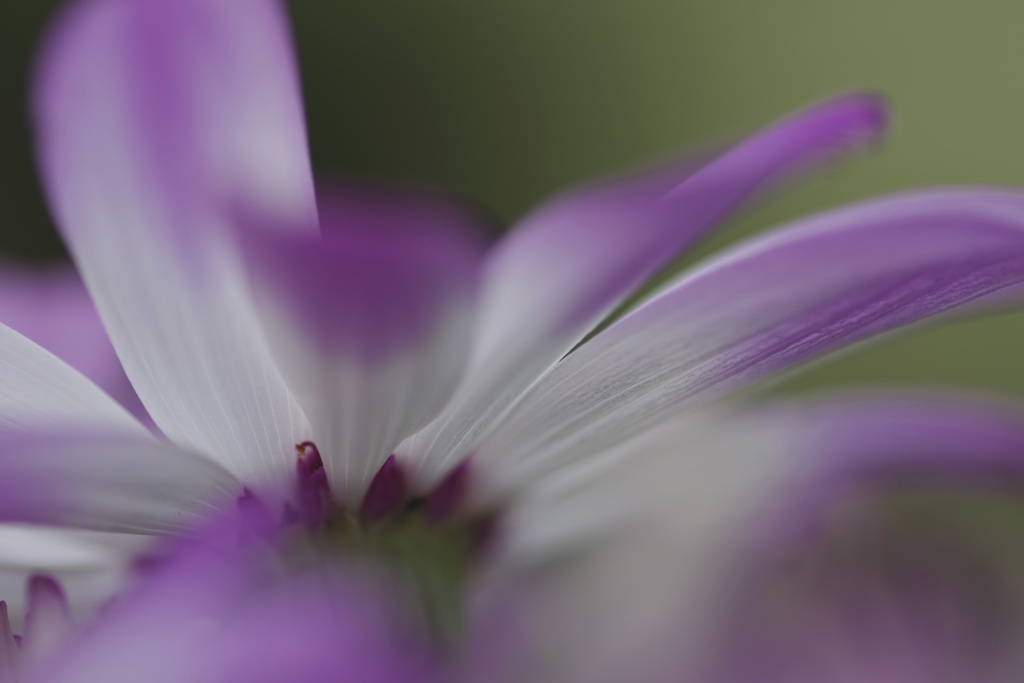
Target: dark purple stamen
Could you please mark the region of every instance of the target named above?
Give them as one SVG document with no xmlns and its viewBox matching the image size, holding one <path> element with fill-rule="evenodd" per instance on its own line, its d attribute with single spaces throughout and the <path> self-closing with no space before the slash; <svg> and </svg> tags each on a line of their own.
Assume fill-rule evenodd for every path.
<svg viewBox="0 0 1024 683">
<path fill-rule="evenodd" d="M 361 506 L 360 513 L 363 520 L 368 523 L 378 522 L 398 512 L 405 502 L 407 497 L 407 480 L 395 456 L 391 455 L 382 466 L 371 482 Z"/>
<path fill-rule="evenodd" d="M 450 472 L 445 478 L 427 497 L 425 503 L 425 513 L 428 520 L 434 524 L 440 524 L 449 520 L 462 506 L 466 497 L 469 481 L 469 459 L 463 461 Z"/>
<path fill-rule="evenodd" d="M 296 445 L 298 457 L 296 465 L 297 479 L 297 508 L 296 512 L 298 519 L 311 528 L 319 526 L 325 521 L 329 499 L 329 485 L 320 453 L 315 444 L 307 441 Z"/>
</svg>

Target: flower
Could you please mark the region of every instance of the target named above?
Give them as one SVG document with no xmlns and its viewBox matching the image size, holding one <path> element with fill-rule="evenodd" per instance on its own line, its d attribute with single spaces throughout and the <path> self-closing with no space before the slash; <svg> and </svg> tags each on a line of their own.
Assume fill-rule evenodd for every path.
<svg viewBox="0 0 1024 683">
<path fill-rule="evenodd" d="M 945 536 L 878 519 L 878 489 L 927 492 L 946 486 L 960 492 L 1004 487 L 1024 474 L 1024 417 L 1019 410 L 948 401 L 870 397 L 747 410 L 724 421 L 688 420 L 645 435 L 644 444 L 574 483 L 550 481 L 533 491 L 533 505 L 518 507 L 515 560 L 500 570 L 515 577 L 488 577 L 504 596 L 483 595 L 468 648 L 433 648 L 409 628 L 416 618 L 386 575 L 366 575 L 345 562 L 295 565 L 291 533 L 251 496 L 180 543 L 112 604 L 79 628 L 71 624 L 53 581 L 33 581 L 33 611 L 19 648 L 8 627 L 0 630 L 0 679 L 39 682 L 300 680 L 463 681 L 693 680 L 708 683 L 763 681 L 1010 681 L 1020 677 L 1019 636 L 1024 620 L 1021 598 L 974 553 L 963 555 Z M 595 500 L 609 504 L 615 521 L 566 514 L 566 507 L 593 511 Z M 549 520 L 585 519 L 589 530 L 545 523 Z M 646 496 L 622 496 L 623 486 L 640 485 Z M 561 562 L 535 562 L 557 546 Z M 718 534 L 745 528 L 739 544 Z M 779 476 L 781 460 L 803 477 Z M 698 457 L 679 457 L 696 445 Z"/>
<path fill-rule="evenodd" d="M 283 519 L 309 528 L 315 554 L 353 547 L 434 557 L 458 586 L 496 520 L 503 525 L 498 574 L 591 536 L 598 520 L 617 528 L 608 499 L 573 493 L 582 481 L 609 496 L 598 473 L 634 468 L 615 497 L 628 511 L 664 502 L 636 453 L 677 454 L 681 442 L 706 453 L 779 453 L 751 471 L 687 454 L 687 466 L 710 481 L 724 476 L 709 529 L 718 529 L 793 468 L 775 428 L 742 430 L 725 441 L 697 409 L 713 399 L 834 349 L 948 310 L 1024 281 L 1024 193 L 1002 188 L 931 189 L 878 199 L 809 218 L 741 244 L 674 279 L 588 340 L 589 333 L 675 255 L 750 199 L 807 168 L 843 156 L 877 140 L 886 120 L 878 97 L 854 94 L 810 108 L 716 154 L 573 191 L 540 207 L 495 245 L 486 249 L 472 212 L 434 196 L 343 188 L 315 197 L 295 70 L 281 6 L 269 0 L 85 0 L 71 6 L 48 41 L 37 76 L 35 106 L 40 164 L 54 214 L 132 384 L 166 441 L 154 436 L 88 380 L 17 333 L 0 328 L 1 478 L 10 488 L 0 499 L 0 519 L 97 531 L 158 534 L 188 530 L 248 491 L 278 508 Z M 437 567 L 414 568 L 428 584 Z M 111 552 L 112 563 L 132 553 Z"/>
</svg>

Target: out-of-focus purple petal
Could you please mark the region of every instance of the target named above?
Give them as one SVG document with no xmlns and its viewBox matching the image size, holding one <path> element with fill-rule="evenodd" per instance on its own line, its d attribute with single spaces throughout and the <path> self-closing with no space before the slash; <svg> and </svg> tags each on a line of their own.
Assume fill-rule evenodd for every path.
<svg viewBox="0 0 1024 683">
<path fill-rule="evenodd" d="M 177 531 L 193 527 L 221 506 L 231 504 L 241 492 L 241 487 L 231 474 L 214 462 L 161 441 L 84 431 L 54 430 L 0 435 L 0 520 L 7 522 L 27 522 L 84 529 L 133 533 L 153 533 Z"/>
<path fill-rule="evenodd" d="M 430 470 L 429 478 L 436 478 L 467 453 L 502 414 L 540 374 L 564 355 L 635 289 L 682 250 L 756 194 L 798 172 L 858 149 L 880 137 L 886 118 L 883 104 L 872 95 L 856 95 L 831 101 L 790 117 L 702 164 L 681 164 L 629 179 L 581 190 L 557 198 L 530 215 L 492 252 L 487 265 L 478 331 L 467 375 L 451 406 L 430 426 L 401 448 L 401 453 Z"/>
<path fill-rule="evenodd" d="M 482 574 L 475 602 L 485 619 L 492 609 L 507 615 L 508 642 L 519 643 L 519 656 L 512 655 L 507 677 L 488 680 L 558 683 L 565 681 L 615 682 L 624 680 L 657 681 L 668 666 L 674 680 L 696 681 L 712 621 L 721 607 L 750 519 L 790 483 L 799 457 L 786 428 L 772 420 L 745 420 L 731 414 L 710 415 L 693 412 L 596 458 L 546 477 L 524 492 L 503 521 L 497 559 Z"/>
<path fill-rule="evenodd" d="M 187 544 L 130 593 L 105 610 L 91 626 L 49 663 L 24 676 L 33 683 L 135 683 L 142 680 L 148 683 L 276 683 L 280 681 L 376 683 L 429 683 L 436 672 L 423 646 L 408 638 L 389 617 L 393 607 L 370 587 L 340 571 L 330 575 L 288 577 L 266 569 L 277 562 L 269 552 L 276 541 L 259 530 L 259 520 L 244 519 L 221 521 Z"/>
<path fill-rule="evenodd" d="M 394 186 L 350 179 L 336 180 L 318 182 L 318 209 L 322 231 L 360 231 L 390 233 L 399 237 L 407 233 L 418 234 L 452 244 L 464 244 L 465 248 L 483 250 L 492 244 L 499 234 L 499 228 L 494 221 L 483 209 L 457 197 L 428 189 Z"/>
<path fill-rule="evenodd" d="M 513 487 L 569 461 L 600 451 L 676 413 L 684 405 L 709 398 L 844 345 L 947 310 L 1024 278 L 1024 195 L 1010 191 L 981 189 L 920 192 L 879 200 L 811 218 L 733 249 L 674 283 L 564 359 L 528 392 L 515 410 L 475 454 L 481 472 L 494 468 L 503 487 Z"/>
<path fill-rule="evenodd" d="M 293 445 L 309 437 L 308 426 L 271 361 L 246 293 L 241 265 L 233 247 L 232 216 L 258 216 L 271 225 L 315 227 L 315 205 L 297 78 L 283 9 L 276 0 L 79 0 L 63 15 L 44 49 L 35 86 L 35 111 L 40 167 L 55 216 L 133 385 L 160 429 L 180 445 L 214 455 L 247 481 L 290 471 Z"/>
<path fill-rule="evenodd" d="M 570 466 L 529 488 L 504 523 L 503 561 L 490 566 L 479 604 L 508 611 L 509 641 L 520 640 L 522 669 L 501 680 L 545 681 L 694 680 L 711 683 L 912 682 L 1015 681 L 1024 669 L 1018 642 L 1024 630 L 1024 596 L 1007 587 L 1014 565 L 998 570 L 968 547 L 950 543 L 950 529 L 894 525 L 884 517 L 865 515 L 864 500 L 904 491 L 937 493 L 1008 490 L 1018 493 L 1024 465 L 1024 414 L 1005 406 L 960 400 L 904 397 L 859 397 L 759 408 L 752 412 L 695 412 L 646 433 L 597 458 Z M 837 528 L 824 520 L 846 520 Z M 837 529 L 853 536 L 833 538 Z"/>
<path fill-rule="evenodd" d="M 80 371 L 144 422 L 149 419 L 124 372 L 91 300 L 80 278 L 72 268 L 55 267 L 44 270 L 9 264 L 0 265 L 0 322 L 29 338 Z"/>
<path fill-rule="evenodd" d="M 1004 405 L 932 397 L 860 396 L 771 409 L 767 417 L 790 432 L 800 465 L 789 494 L 774 502 L 769 525 L 754 524 L 756 543 L 722 621 L 725 626 L 714 683 L 841 681 L 845 683 L 917 683 L 1019 680 L 1024 670 L 1019 643 L 1024 634 L 1024 600 L 1014 563 L 992 556 L 984 540 L 964 537 L 964 519 L 948 523 L 964 510 L 953 505 L 949 519 L 942 516 L 956 498 L 972 494 L 1020 495 L 1024 488 L 1024 413 Z M 902 494 L 935 496 L 929 514 L 900 515 L 900 506 L 881 504 Z M 995 516 L 980 528 L 992 529 L 1002 520 Z"/>
<path fill-rule="evenodd" d="M 785 425 L 799 442 L 796 448 L 807 456 L 806 476 L 787 497 L 786 517 L 779 530 L 796 543 L 816 533 L 822 514 L 846 497 L 896 490 L 973 491 L 995 493 L 1024 491 L 1024 413 L 1004 403 L 939 396 L 857 395 L 816 399 L 813 404 L 784 405 L 767 409 L 768 418 Z"/>
<path fill-rule="evenodd" d="M 300 237 L 250 231 L 243 241 L 267 338 L 291 390 L 309 418 L 332 488 L 341 500 L 357 504 L 372 478 L 400 441 L 436 415 L 447 401 L 462 371 L 469 345 L 481 251 L 480 244 L 428 212 L 402 212 L 399 206 L 364 207 L 356 212 L 350 197 L 344 203 L 328 202 L 322 217 L 323 235 Z"/>
</svg>

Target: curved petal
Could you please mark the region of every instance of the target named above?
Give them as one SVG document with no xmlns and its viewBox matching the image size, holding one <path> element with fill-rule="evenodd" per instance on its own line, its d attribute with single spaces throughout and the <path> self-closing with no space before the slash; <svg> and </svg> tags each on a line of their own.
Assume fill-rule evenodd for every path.
<svg viewBox="0 0 1024 683">
<path fill-rule="evenodd" d="M 297 80 L 282 8 L 273 0 L 81 0 L 66 13 L 49 40 L 37 75 L 35 105 L 40 163 L 54 213 L 127 372 L 146 407 L 162 431 L 184 447 L 212 454 L 247 480 L 289 470 L 293 444 L 308 437 L 308 427 L 269 358 L 244 287 L 244 278 L 227 229 L 233 215 L 258 216 L 267 224 L 315 226 L 315 207 Z"/>
<path fill-rule="evenodd" d="M 0 325 L 0 434 L 19 433 L 45 433 L 56 430 L 82 428 L 106 431 L 144 440 L 155 440 L 149 432 L 121 406 L 84 376 L 49 352 L 9 328 Z"/>
<path fill-rule="evenodd" d="M 857 95 L 831 101 L 790 117 L 706 162 L 678 164 L 623 181 L 580 190 L 555 199 L 526 218 L 491 254 L 486 267 L 480 319 L 467 375 L 451 406 L 435 422 L 400 450 L 435 475 L 466 453 L 539 375 L 565 354 L 642 283 L 686 247 L 752 197 L 796 173 L 855 150 L 878 138 L 885 124 L 884 106 L 875 96 Z"/>
<path fill-rule="evenodd" d="M 475 454 L 481 469 L 495 468 L 494 479 L 511 488 L 565 463 L 601 450 L 678 412 L 681 408 L 860 339 L 925 318 L 1024 279 L 1024 194 L 997 190 L 950 190 L 906 194 L 818 216 L 739 246 L 679 280 L 565 358 L 525 396 L 516 409 Z"/>
<path fill-rule="evenodd" d="M 149 419 L 126 376 L 84 285 L 75 271 L 68 267 L 37 269 L 9 263 L 0 267 L 0 322 L 19 332 L 71 365 L 130 410 L 135 416 L 144 421 Z"/>
<path fill-rule="evenodd" d="M 193 509 L 205 501 L 222 499 L 225 493 L 239 488 L 235 479 L 217 464 L 158 440 L 123 408 L 82 375 L 45 350 L 11 330 L 0 325 L 0 489 L 0 519 L 9 522 L 32 522 L 109 530 L 159 530 L 187 526 Z"/>
<path fill-rule="evenodd" d="M 162 442 L 84 431 L 3 435 L 0 440 L 0 520 L 125 533 L 163 533 L 188 529 L 241 495 L 242 487 L 232 475 L 215 463 Z"/>
<path fill-rule="evenodd" d="M 268 339 L 290 387 L 309 418 L 333 490 L 344 502 L 358 504 L 375 474 L 401 440 L 431 419 L 444 405 L 460 376 L 469 342 L 481 248 L 474 241 L 450 232 L 452 224 L 431 222 L 429 213 L 418 212 L 407 215 L 386 210 L 345 212 L 352 202 L 335 203 L 323 214 L 323 237 L 299 238 L 249 233 L 244 243 L 251 268 L 252 286 L 258 297 Z"/>
</svg>

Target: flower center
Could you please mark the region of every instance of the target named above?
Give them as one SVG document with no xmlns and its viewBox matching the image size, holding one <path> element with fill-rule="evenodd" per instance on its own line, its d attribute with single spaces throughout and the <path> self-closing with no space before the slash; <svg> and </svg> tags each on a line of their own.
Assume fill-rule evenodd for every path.
<svg viewBox="0 0 1024 683">
<path fill-rule="evenodd" d="M 394 577 L 422 608 L 422 615 L 430 631 L 445 640 L 457 637 L 461 629 L 463 598 L 474 567 L 482 558 L 493 538 L 498 516 L 494 514 L 467 513 L 462 509 L 469 478 L 469 462 L 460 463 L 431 493 L 421 496 L 410 495 L 406 476 L 396 458 L 391 455 L 375 476 L 357 511 L 337 504 L 331 496 L 319 451 L 313 443 L 298 444 L 296 508 L 290 510 L 287 519 L 297 530 L 292 543 L 293 555 L 302 563 L 344 562 L 345 566 L 366 566 Z"/>
</svg>

